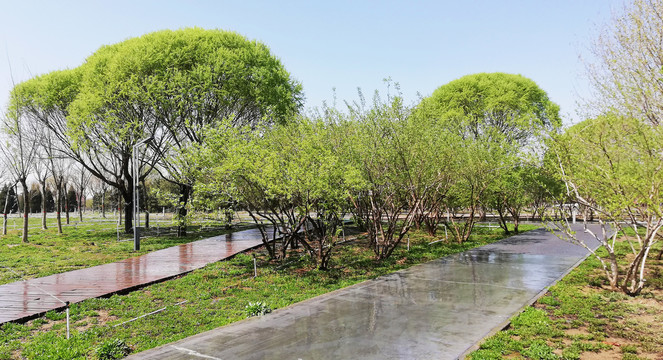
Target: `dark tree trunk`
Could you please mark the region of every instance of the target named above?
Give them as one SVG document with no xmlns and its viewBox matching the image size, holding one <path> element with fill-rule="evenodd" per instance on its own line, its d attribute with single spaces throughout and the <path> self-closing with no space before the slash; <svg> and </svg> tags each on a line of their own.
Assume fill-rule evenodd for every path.
<svg viewBox="0 0 663 360">
<path fill-rule="evenodd" d="M 184 184 L 180 184 L 179 189 L 180 195 L 178 207 L 177 212 L 178 217 L 177 236 L 179 237 L 186 236 L 187 232 L 186 223 L 187 210 L 186 205 L 188 202 L 191 190 L 191 186 Z"/>
<path fill-rule="evenodd" d="M 83 198 L 84 196 L 82 190 L 78 198 L 78 203 L 79 221 L 82 222 L 83 220 Z"/>
<path fill-rule="evenodd" d="M 122 196 L 124 200 L 125 205 L 124 206 L 124 221 L 125 233 L 130 234 L 133 232 L 133 198 L 132 200 L 133 195 L 132 191 L 127 191 L 122 193 Z"/>
<path fill-rule="evenodd" d="M 61 185 L 56 184 L 57 189 L 56 202 L 56 217 L 58 229 L 58 233 L 61 234 L 63 233 L 61 214 L 62 206 L 62 196 Z"/>
<path fill-rule="evenodd" d="M 102 190 L 101 205 L 102 218 L 106 218 L 105 209 L 105 198 L 106 190 Z"/>
<path fill-rule="evenodd" d="M 65 212 L 66 224 L 70 224 L 70 218 L 69 214 L 70 208 L 69 199 L 69 195 L 65 185 L 64 191 L 65 207 Z"/>
</svg>

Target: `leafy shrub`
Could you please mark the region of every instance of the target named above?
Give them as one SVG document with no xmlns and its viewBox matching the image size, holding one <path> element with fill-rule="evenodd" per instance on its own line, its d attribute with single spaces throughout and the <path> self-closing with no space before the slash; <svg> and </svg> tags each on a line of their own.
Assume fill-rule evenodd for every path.
<svg viewBox="0 0 663 360">
<path fill-rule="evenodd" d="M 621 349 L 622 353 L 627 354 L 625 353 L 636 354 L 638 353 L 637 346 L 633 345 L 625 345 L 621 347 Z"/>
<path fill-rule="evenodd" d="M 551 360 L 555 360 L 559 358 L 553 353 L 553 349 L 549 346 L 542 340 L 537 340 L 531 343 L 529 348 L 525 349 L 521 354 L 532 359 Z"/>
<path fill-rule="evenodd" d="M 262 302 L 249 302 L 249 303 L 245 308 L 246 313 L 247 317 L 257 316 L 261 316 L 271 312 L 272 310 L 268 305 Z"/>
<path fill-rule="evenodd" d="M 107 360 L 120 359 L 125 357 L 131 352 L 131 348 L 126 344 L 124 340 L 118 339 L 114 339 L 104 343 L 96 349 L 96 355 L 99 360 Z"/>
<path fill-rule="evenodd" d="M 65 318 L 66 317 L 66 313 L 64 312 L 58 312 L 51 310 L 45 314 L 45 316 L 46 318 L 53 321 L 61 320 Z"/>
</svg>

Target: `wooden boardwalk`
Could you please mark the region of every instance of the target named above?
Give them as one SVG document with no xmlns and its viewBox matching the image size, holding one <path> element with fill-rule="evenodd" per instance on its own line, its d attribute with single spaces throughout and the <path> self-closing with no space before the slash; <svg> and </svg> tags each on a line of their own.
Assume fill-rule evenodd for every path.
<svg viewBox="0 0 663 360">
<path fill-rule="evenodd" d="M 40 316 L 50 310 L 59 310 L 65 308 L 65 302 L 76 303 L 86 299 L 107 296 L 115 293 L 127 291 L 153 283 L 169 279 L 205 266 L 205 265 L 225 259 L 243 251 L 262 245 L 260 234 L 256 228 L 225 235 L 218 236 L 153 252 L 113 263 L 8 284 L 0 285 L 0 324 L 12 321 L 23 321 Z"/>
</svg>

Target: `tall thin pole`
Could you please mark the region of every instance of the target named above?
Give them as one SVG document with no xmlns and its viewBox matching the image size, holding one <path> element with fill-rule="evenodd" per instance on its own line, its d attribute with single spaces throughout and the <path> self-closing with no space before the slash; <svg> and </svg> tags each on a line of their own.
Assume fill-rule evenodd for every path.
<svg viewBox="0 0 663 360">
<path fill-rule="evenodd" d="M 133 155 L 132 159 L 133 163 L 133 212 L 133 216 L 134 244 L 134 251 L 140 251 L 140 240 L 139 225 L 137 219 L 137 214 L 139 214 L 139 208 L 137 192 L 138 188 L 138 178 L 139 174 L 138 167 L 138 147 L 141 141 L 133 146 Z"/>
</svg>

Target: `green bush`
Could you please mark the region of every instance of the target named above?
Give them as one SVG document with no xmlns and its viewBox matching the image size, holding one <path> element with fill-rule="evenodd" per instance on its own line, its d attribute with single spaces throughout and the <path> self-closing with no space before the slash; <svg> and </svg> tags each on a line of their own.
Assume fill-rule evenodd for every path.
<svg viewBox="0 0 663 360">
<path fill-rule="evenodd" d="M 262 302 L 249 302 L 249 303 L 245 308 L 246 313 L 247 317 L 257 316 L 261 316 L 271 312 L 272 310 L 268 305 Z"/>
<path fill-rule="evenodd" d="M 131 352 L 131 348 L 126 344 L 124 340 L 118 339 L 114 339 L 104 343 L 96 349 L 97 359 L 102 360 L 107 360 L 120 359 L 125 357 Z"/>
</svg>

